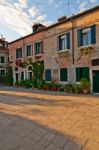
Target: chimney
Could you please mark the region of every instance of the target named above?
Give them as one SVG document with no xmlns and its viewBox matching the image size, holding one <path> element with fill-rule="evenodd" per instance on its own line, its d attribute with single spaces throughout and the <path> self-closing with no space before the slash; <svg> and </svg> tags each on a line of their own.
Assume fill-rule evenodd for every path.
<svg viewBox="0 0 99 150">
<path fill-rule="evenodd" d="M 61 16 L 63 17 L 58 18 L 58 22 L 60 22 L 66 20 L 68 18 L 65 16 Z"/>
<path fill-rule="evenodd" d="M 32 27 L 33 33 L 37 32 L 47 27 L 39 23 L 35 23 Z"/>
</svg>

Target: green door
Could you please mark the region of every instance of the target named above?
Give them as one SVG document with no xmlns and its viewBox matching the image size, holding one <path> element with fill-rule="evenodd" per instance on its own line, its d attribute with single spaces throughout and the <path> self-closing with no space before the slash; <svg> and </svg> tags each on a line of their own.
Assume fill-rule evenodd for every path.
<svg viewBox="0 0 99 150">
<path fill-rule="evenodd" d="M 93 71 L 93 92 L 98 93 L 99 93 L 99 71 Z"/>
</svg>

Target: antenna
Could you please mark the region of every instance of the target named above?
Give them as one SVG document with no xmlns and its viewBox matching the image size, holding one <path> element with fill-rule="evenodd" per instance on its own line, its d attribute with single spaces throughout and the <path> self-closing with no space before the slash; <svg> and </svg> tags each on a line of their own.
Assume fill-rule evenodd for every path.
<svg viewBox="0 0 99 150">
<path fill-rule="evenodd" d="M 69 16 L 70 8 L 70 4 L 71 4 L 69 0 L 68 0 L 67 4 L 68 10 L 68 18 Z"/>
<path fill-rule="evenodd" d="M 69 18 L 70 16 L 70 5 L 71 5 L 73 4 L 69 1 L 71 0 L 67 0 L 67 3 L 63 3 L 64 6 L 67 5 L 68 15 Z"/>
<path fill-rule="evenodd" d="M 44 13 L 44 0 L 38 0 L 38 2 L 36 2 L 37 6 L 39 6 L 40 15 L 42 15 L 43 17 Z M 44 17 L 42 20 L 42 23 L 44 23 Z"/>
</svg>

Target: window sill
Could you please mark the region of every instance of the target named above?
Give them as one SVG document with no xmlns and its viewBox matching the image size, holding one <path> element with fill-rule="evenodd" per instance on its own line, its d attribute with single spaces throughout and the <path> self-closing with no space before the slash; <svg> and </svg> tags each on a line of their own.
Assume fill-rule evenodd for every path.
<svg viewBox="0 0 99 150">
<path fill-rule="evenodd" d="M 88 44 L 90 45 L 80 46 L 80 48 L 84 48 L 89 47 L 94 45 L 92 44 Z"/>
<path fill-rule="evenodd" d="M 38 54 L 35 54 L 35 56 L 42 56 L 42 53 Z"/>
<path fill-rule="evenodd" d="M 32 58 L 34 56 L 30 55 L 32 56 L 25 56 L 28 58 Z"/>
<path fill-rule="evenodd" d="M 6 65 L 6 63 L 0 63 L 0 65 Z"/>
<path fill-rule="evenodd" d="M 16 58 L 16 60 L 21 59 L 22 61 L 22 58 Z"/>
<path fill-rule="evenodd" d="M 59 53 L 66 52 L 70 49 L 66 49 L 64 50 L 60 50 L 58 51 Z"/>
<path fill-rule="evenodd" d="M 68 84 L 68 81 L 59 81 L 60 84 Z"/>
</svg>

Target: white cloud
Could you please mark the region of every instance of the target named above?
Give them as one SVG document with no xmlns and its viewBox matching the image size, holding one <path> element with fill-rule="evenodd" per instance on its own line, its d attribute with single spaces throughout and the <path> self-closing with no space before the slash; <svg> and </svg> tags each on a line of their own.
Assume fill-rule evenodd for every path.
<svg viewBox="0 0 99 150">
<path fill-rule="evenodd" d="M 26 0 L 25 1 L 21 0 L 18 1 L 14 3 L 8 2 L 10 0 L 0 0 L 0 24 L 3 24 L 10 29 L 12 29 L 12 30 L 17 32 L 19 34 L 23 36 L 32 32 L 32 28 L 31 27 L 33 22 L 38 22 L 43 23 L 44 21 L 44 24 L 48 25 L 52 22 L 49 21 L 46 21 L 46 14 L 41 15 L 38 13 L 38 9 L 34 6 L 33 6 L 27 11 L 25 11 L 23 5 L 27 6 L 26 5 Z"/>
<path fill-rule="evenodd" d="M 4 1 L 4 3 L 1 3 L 0 1 L 0 23 L 1 23 L 12 29 L 22 35 L 24 35 L 31 32 L 31 22 L 29 17 L 24 11 L 23 13 L 21 6 L 20 8 L 20 4 L 16 3 L 14 5 L 10 3 L 9 3 L 5 0 Z"/>
<path fill-rule="evenodd" d="M 96 0 L 90 0 L 90 3 L 94 4 L 94 3 L 98 1 Z"/>
<path fill-rule="evenodd" d="M 42 22 L 46 19 L 46 15 L 45 14 L 40 16 L 39 16 L 36 18 L 37 22 Z"/>
<path fill-rule="evenodd" d="M 29 10 L 29 14 L 32 15 L 30 16 L 34 18 L 38 13 L 38 11 L 34 5 L 33 8 L 32 6 Z"/>
<path fill-rule="evenodd" d="M 18 2 L 24 6 L 27 4 L 27 0 L 18 0 Z"/>
<path fill-rule="evenodd" d="M 83 2 L 79 4 L 79 8 L 80 12 L 84 11 L 87 7 L 88 5 L 87 1 L 83 1 Z"/>
</svg>

